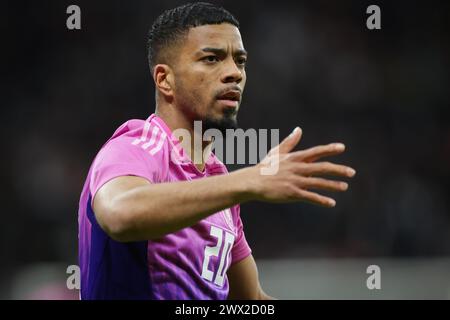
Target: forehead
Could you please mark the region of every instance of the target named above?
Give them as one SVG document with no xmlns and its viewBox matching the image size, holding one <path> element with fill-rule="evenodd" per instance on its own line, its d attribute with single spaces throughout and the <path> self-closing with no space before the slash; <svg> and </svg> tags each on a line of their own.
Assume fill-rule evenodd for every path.
<svg viewBox="0 0 450 320">
<path fill-rule="evenodd" d="M 220 47 L 225 47 L 232 46 L 243 50 L 243 45 L 241 35 L 238 28 L 231 24 L 225 23 L 215 25 L 204 25 L 196 27 L 189 29 L 186 39 L 185 44 L 188 50 L 195 50 L 205 46 Z"/>
</svg>

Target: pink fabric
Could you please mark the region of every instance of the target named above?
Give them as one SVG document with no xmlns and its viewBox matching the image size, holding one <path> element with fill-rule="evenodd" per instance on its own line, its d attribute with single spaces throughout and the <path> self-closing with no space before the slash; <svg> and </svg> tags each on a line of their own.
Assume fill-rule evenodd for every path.
<svg viewBox="0 0 450 320">
<path fill-rule="evenodd" d="M 230 265 L 243 259 L 251 254 L 251 250 L 246 241 L 240 216 L 240 206 L 236 205 L 228 209 L 216 213 L 192 226 L 165 236 L 158 240 L 148 241 L 148 270 L 153 294 L 155 299 L 226 299 L 228 292 L 228 281 L 226 272 Z M 153 183 L 157 183 L 192 180 L 227 173 L 226 168 L 213 153 L 208 160 L 204 172 L 200 172 L 187 157 L 176 139 L 162 119 L 153 114 L 146 120 L 131 120 L 119 127 L 111 138 L 101 149 L 91 167 L 89 180 L 89 192 L 92 200 L 99 189 L 107 182 L 116 177 L 130 175 L 142 177 Z M 90 242 L 90 237 L 86 236 L 86 242 Z"/>
</svg>

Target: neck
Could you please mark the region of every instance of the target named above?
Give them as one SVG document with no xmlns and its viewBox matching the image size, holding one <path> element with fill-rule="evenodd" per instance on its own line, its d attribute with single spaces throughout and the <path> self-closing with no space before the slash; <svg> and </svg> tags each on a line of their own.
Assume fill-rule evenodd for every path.
<svg viewBox="0 0 450 320">
<path fill-rule="evenodd" d="M 175 107 L 171 105 L 156 108 L 155 114 L 163 120 L 173 133 L 177 129 L 184 129 L 188 131 L 190 136 L 190 145 L 187 142 L 181 143 L 182 147 L 199 171 L 203 171 L 205 167 L 205 162 L 211 152 L 212 145 L 211 141 L 203 141 L 203 136 L 201 128 L 194 127 L 194 121 L 189 118 Z M 203 157 L 203 153 L 208 156 Z"/>
</svg>

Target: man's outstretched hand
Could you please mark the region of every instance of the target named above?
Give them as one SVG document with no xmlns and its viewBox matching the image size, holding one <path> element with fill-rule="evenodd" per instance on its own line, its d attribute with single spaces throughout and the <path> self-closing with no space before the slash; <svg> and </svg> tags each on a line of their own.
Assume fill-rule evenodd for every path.
<svg viewBox="0 0 450 320">
<path fill-rule="evenodd" d="M 251 199 L 272 202 L 281 202 L 302 201 L 327 207 L 334 207 L 336 203 L 334 199 L 310 190 L 323 191 L 345 191 L 349 187 L 346 182 L 327 179 L 322 176 L 331 176 L 349 178 L 355 176 L 355 170 L 350 167 L 329 162 L 319 161 L 323 158 L 340 154 L 346 149 L 343 143 L 333 143 L 298 151 L 292 151 L 302 138 L 302 130 L 298 127 L 277 146 L 270 150 L 266 157 L 259 164 L 245 169 L 247 191 Z"/>
</svg>

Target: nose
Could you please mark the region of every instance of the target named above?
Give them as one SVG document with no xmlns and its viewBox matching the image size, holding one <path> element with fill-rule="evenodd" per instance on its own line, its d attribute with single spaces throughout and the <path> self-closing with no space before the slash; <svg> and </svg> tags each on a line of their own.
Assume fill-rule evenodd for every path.
<svg viewBox="0 0 450 320">
<path fill-rule="evenodd" d="M 227 63 L 225 65 L 225 69 L 224 73 L 222 77 L 222 82 L 224 83 L 228 83 L 232 82 L 239 83 L 241 82 L 243 77 L 242 70 L 238 67 L 233 59 L 228 59 Z"/>
</svg>

